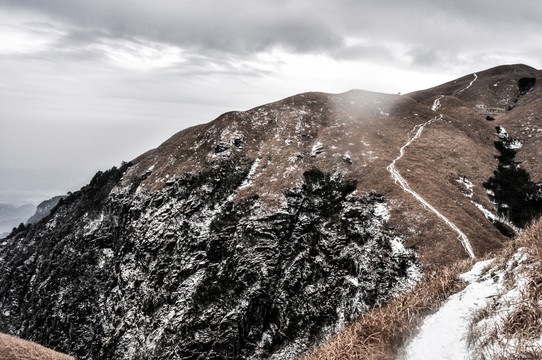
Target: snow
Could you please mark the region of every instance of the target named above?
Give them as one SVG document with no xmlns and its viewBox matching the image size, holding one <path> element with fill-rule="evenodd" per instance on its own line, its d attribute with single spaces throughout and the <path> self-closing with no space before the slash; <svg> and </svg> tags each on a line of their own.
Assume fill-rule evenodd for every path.
<svg viewBox="0 0 542 360">
<path fill-rule="evenodd" d="M 515 233 L 520 234 L 523 232 L 522 229 L 518 228 L 507 219 L 504 217 L 493 214 L 490 210 L 487 209 L 482 205 L 476 202 L 472 201 L 472 202 L 475 206 L 477 208 L 481 211 L 486 218 L 487 219 L 493 222 L 500 222 L 505 224 L 515 231 Z"/>
<path fill-rule="evenodd" d="M 239 189 L 241 189 L 249 186 L 252 185 L 252 181 L 255 173 L 258 167 L 261 160 L 260 158 L 257 158 L 253 163 L 246 178 L 245 178 L 243 182 L 240 186 Z"/>
<path fill-rule="evenodd" d="M 494 259 L 479 262 L 474 265 L 471 271 L 462 275 L 462 279 L 470 283 L 464 290 L 449 297 L 437 312 L 424 320 L 419 333 L 406 347 L 402 360 L 461 360 L 470 358 L 465 337 L 469 328 L 471 313 L 485 306 L 489 297 L 497 295 L 498 288 L 490 277 L 484 281 L 477 281 L 483 271 Z"/>
<path fill-rule="evenodd" d="M 459 94 L 466 90 L 470 88 L 477 79 L 478 78 L 476 73 L 473 73 L 474 79 L 470 82 L 468 86 L 458 92 L 458 94 Z"/>
<path fill-rule="evenodd" d="M 467 197 L 472 198 L 473 196 L 473 189 L 474 185 L 473 184 L 469 179 L 464 176 L 461 176 L 460 178 L 455 181 L 457 182 L 464 185 L 467 191 L 467 194 L 464 195 Z"/>
<path fill-rule="evenodd" d="M 421 135 L 424 127 L 437 120 L 443 119 L 441 114 L 440 116 L 436 116 L 432 119 L 427 121 L 424 123 L 416 125 L 411 131 L 415 133 L 412 137 L 409 134 L 409 139 L 400 149 L 400 153 L 398 157 L 394 159 L 390 165 L 388 165 L 387 169 L 395 183 L 399 183 L 403 190 L 409 193 L 417 200 L 436 215 L 448 225 L 452 230 L 458 234 L 458 239 L 461 243 L 471 258 L 475 258 L 475 256 L 470 243 L 466 235 L 451 221 L 426 201 L 423 197 L 413 190 L 411 188 L 407 181 L 404 179 L 395 166 L 396 162 L 401 159 L 405 152 L 405 149 L 416 139 Z"/>
<path fill-rule="evenodd" d="M 497 136 L 501 139 L 508 139 L 509 135 L 507 131 L 503 127 L 499 126 L 497 128 Z"/>
<path fill-rule="evenodd" d="M 440 100 L 444 97 L 444 95 L 440 95 L 437 99 L 435 99 L 431 108 L 432 111 L 434 111 L 438 110 L 441 106 Z"/>
<path fill-rule="evenodd" d="M 512 313 L 524 301 L 525 291 L 529 278 L 526 274 L 529 268 L 528 256 L 524 248 L 520 248 L 509 258 L 499 262 L 493 259 L 477 262 L 469 272 L 460 275 L 461 279 L 469 284 L 465 289 L 449 297 L 436 313 L 427 317 L 421 326 L 417 335 L 404 348 L 398 359 L 403 360 L 463 360 L 480 358 L 480 352 L 486 354 L 486 359 L 492 358 L 491 353 L 501 353 L 511 355 L 515 353 L 516 340 L 506 336 L 503 332 L 504 323 L 508 315 Z M 522 345 L 540 348 L 540 339 L 535 339 L 529 344 Z M 479 310 L 483 310 L 481 317 Z"/>
<path fill-rule="evenodd" d="M 522 144 L 520 140 L 514 139 L 507 144 L 507 148 L 510 149 L 515 149 L 513 150 L 520 149 L 522 146 Z"/>
<path fill-rule="evenodd" d="M 324 152 L 323 144 L 320 142 L 318 142 L 313 145 L 310 156 L 313 157 L 314 157 L 323 152 Z"/>
<path fill-rule="evenodd" d="M 384 221 L 388 221 L 390 217 L 389 211 L 387 209 L 385 204 L 383 203 L 378 203 L 377 205 L 376 203 L 374 210 L 374 214 L 375 216 L 380 218 Z"/>
</svg>

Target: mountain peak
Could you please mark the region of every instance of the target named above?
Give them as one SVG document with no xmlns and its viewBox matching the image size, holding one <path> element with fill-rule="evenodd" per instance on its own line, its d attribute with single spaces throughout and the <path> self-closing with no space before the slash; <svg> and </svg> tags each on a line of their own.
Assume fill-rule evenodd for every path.
<svg viewBox="0 0 542 360">
<path fill-rule="evenodd" d="M 119 167 L 97 174 L 87 186 L 65 198 L 46 218 L 13 234 L 0 244 L 0 321 L 8 331 L 82 358 L 239 358 L 244 359 L 293 358 L 358 315 L 413 287 L 424 270 L 487 254 L 502 247 L 542 206 L 542 130 L 540 72 L 520 64 L 470 74 L 433 88 L 401 96 L 355 90 L 340 94 L 304 93 L 251 109 L 226 113 L 211 122 L 181 131 L 158 147 Z"/>
</svg>

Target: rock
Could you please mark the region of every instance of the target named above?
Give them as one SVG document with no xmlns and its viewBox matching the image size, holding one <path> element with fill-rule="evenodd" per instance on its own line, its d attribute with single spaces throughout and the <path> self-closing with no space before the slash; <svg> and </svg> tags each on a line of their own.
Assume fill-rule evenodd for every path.
<svg viewBox="0 0 542 360">
<path fill-rule="evenodd" d="M 261 209 L 257 195 L 235 204 L 230 198 L 247 175 L 250 167 L 227 160 L 216 168 L 195 176 L 185 175 L 163 190 L 147 195 L 138 195 L 136 190 L 122 194 L 109 193 L 124 169 L 98 174 L 89 186 L 67 198 L 47 220 L 8 240 L 2 251 L 0 278 L 0 321 L 10 332 L 84 359 L 109 359 L 158 358 L 181 359 L 202 357 L 208 359 L 234 358 L 249 359 L 294 357 L 315 341 L 404 287 L 415 272 L 414 255 L 398 246 L 398 239 L 386 225 L 385 199 L 379 194 L 352 195 L 357 182 L 313 169 L 305 172 L 303 185 L 284 192 L 285 206 L 269 214 Z"/>
</svg>

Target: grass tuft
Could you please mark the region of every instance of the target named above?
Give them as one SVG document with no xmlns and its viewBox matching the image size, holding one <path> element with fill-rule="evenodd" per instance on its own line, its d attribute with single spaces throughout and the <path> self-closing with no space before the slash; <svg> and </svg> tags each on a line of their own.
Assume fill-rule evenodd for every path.
<svg viewBox="0 0 542 360">
<path fill-rule="evenodd" d="M 386 360 L 394 359 L 407 340 L 414 336 L 425 316 L 435 312 L 450 295 L 463 289 L 466 285 L 458 276 L 472 266 L 472 260 L 464 260 L 452 266 L 436 270 L 426 274 L 420 282 L 408 293 L 395 298 L 384 304 L 375 307 L 335 335 L 328 341 L 316 347 L 303 356 L 302 360 L 345 359 Z"/>
</svg>

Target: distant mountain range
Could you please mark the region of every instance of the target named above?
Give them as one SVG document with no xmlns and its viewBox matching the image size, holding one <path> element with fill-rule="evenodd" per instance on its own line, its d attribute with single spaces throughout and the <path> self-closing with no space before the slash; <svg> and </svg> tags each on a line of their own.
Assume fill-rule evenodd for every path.
<svg viewBox="0 0 542 360">
<path fill-rule="evenodd" d="M 60 201 L 51 214 L 11 235 L 0 247 L 0 322 L 4 331 L 83 359 L 187 358 L 291 359 L 369 309 L 411 288 L 424 271 L 464 259 L 480 257 L 500 248 L 541 213 L 542 205 L 542 72 L 525 65 L 506 65 L 471 74 L 433 88 L 400 96 L 356 90 L 341 94 L 305 93 L 246 111 L 226 113 L 210 123 L 182 130 L 158 147 L 119 167 L 97 173 L 87 186 Z"/>
<path fill-rule="evenodd" d="M 52 198 L 44 201 L 36 207 L 31 204 L 26 204 L 21 206 L 17 206 L 10 204 L 4 204 L 0 203 L 0 239 L 8 236 L 10 232 L 21 224 L 25 225 L 34 224 L 49 214 L 50 212 L 64 196 L 56 196 Z"/>
<path fill-rule="evenodd" d="M 0 237 L 7 236 L 12 229 L 22 223 L 25 223 L 35 210 L 35 206 L 31 204 L 27 204 L 19 206 L 14 205 L 10 204 L 0 203 Z"/>
</svg>

